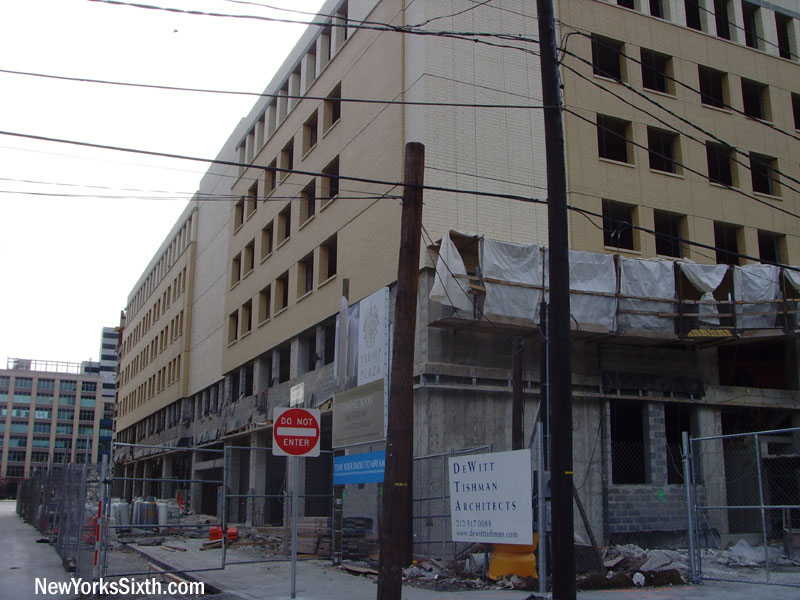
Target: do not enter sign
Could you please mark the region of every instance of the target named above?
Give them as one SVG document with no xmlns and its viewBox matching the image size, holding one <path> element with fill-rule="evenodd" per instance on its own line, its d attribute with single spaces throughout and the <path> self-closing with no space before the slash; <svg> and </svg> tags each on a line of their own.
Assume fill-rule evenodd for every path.
<svg viewBox="0 0 800 600">
<path fill-rule="evenodd" d="M 288 456 L 302 456 L 315 457 L 320 455 L 320 413 L 318 409 L 276 407 L 273 414 L 273 443 L 272 447 L 273 455 Z"/>
</svg>

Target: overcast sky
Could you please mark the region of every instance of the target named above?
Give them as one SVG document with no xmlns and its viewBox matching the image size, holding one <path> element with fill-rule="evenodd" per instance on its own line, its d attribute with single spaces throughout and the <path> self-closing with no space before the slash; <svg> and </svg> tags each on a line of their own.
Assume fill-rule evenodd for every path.
<svg viewBox="0 0 800 600">
<path fill-rule="evenodd" d="M 205 169 L 205 165 L 2 135 L 0 139 L 0 236 L 0 360 L 4 368 L 8 357 L 76 362 L 98 358 L 102 326 L 116 326 L 130 291 L 195 190 Z M 106 4 L 85 0 L 2 0 L 0 8 L 0 69 L 44 74 L 175 86 L 261 92 L 306 27 L 251 20 L 195 16 Z M 213 158 L 240 119 L 246 115 L 256 98 L 120 87 L 0 73 L 0 131 Z M 225 0 L 153 0 L 150 4 L 222 13 L 249 14 L 306 20 L 311 17 Z M 268 0 L 270 5 L 317 12 L 323 0 Z"/>
</svg>

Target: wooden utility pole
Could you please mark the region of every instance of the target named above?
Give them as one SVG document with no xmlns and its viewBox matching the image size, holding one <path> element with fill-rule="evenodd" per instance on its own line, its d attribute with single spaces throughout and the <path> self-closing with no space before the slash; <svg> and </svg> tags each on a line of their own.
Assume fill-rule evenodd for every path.
<svg viewBox="0 0 800 600">
<path fill-rule="evenodd" d="M 540 60 L 542 76 L 548 193 L 549 269 L 550 288 L 549 317 L 551 506 L 552 526 L 552 591 L 554 600 L 576 600 L 573 507 L 572 405 L 571 386 L 569 268 L 566 175 L 560 81 L 558 68 L 556 35 L 552 0 L 537 0 Z"/>
<path fill-rule="evenodd" d="M 380 552 L 377 600 L 401 600 L 403 568 L 409 564 L 412 556 L 413 528 L 412 522 L 413 498 L 412 489 L 413 461 L 413 368 L 421 235 L 424 162 L 424 145 L 413 142 L 406 144 L 401 224 L 401 235 L 394 320 L 394 327 L 383 496 L 381 508 L 379 548 Z"/>
</svg>

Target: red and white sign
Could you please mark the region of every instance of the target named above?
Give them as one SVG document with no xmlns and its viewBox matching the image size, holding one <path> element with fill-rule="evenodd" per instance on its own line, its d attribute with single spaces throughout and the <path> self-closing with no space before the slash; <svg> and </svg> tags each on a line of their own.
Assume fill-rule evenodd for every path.
<svg viewBox="0 0 800 600">
<path fill-rule="evenodd" d="M 320 455 L 320 411 L 315 409 L 276 407 L 273 414 L 273 443 L 272 447 L 273 455 L 286 456 L 302 456 L 315 457 Z"/>
</svg>

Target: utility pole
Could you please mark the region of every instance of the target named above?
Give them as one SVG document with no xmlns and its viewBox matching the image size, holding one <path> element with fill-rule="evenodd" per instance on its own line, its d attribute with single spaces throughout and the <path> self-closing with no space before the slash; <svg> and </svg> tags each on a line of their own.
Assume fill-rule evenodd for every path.
<svg viewBox="0 0 800 600">
<path fill-rule="evenodd" d="M 523 423 L 524 417 L 523 392 L 523 365 L 522 356 L 523 344 L 520 336 L 513 336 L 512 339 L 512 443 L 512 450 L 520 450 L 525 448 Z"/>
<path fill-rule="evenodd" d="M 403 568 L 411 561 L 413 545 L 412 511 L 413 507 L 412 478 L 413 472 L 413 367 L 421 235 L 424 164 L 424 144 L 411 142 L 406 144 L 401 224 L 401 234 L 394 322 L 391 378 L 389 402 L 384 484 L 380 518 L 378 600 L 401 600 Z"/>
<path fill-rule="evenodd" d="M 560 81 L 558 66 L 553 0 L 537 0 L 540 60 L 542 77 L 548 191 L 548 202 L 550 305 L 549 333 L 550 349 L 550 403 L 552 551 L 552 591 L 554 600 L 576 600 L 574 544 L 571 377 L 568 231 L 566 200 L 566 175 Z"/>
</svg>

